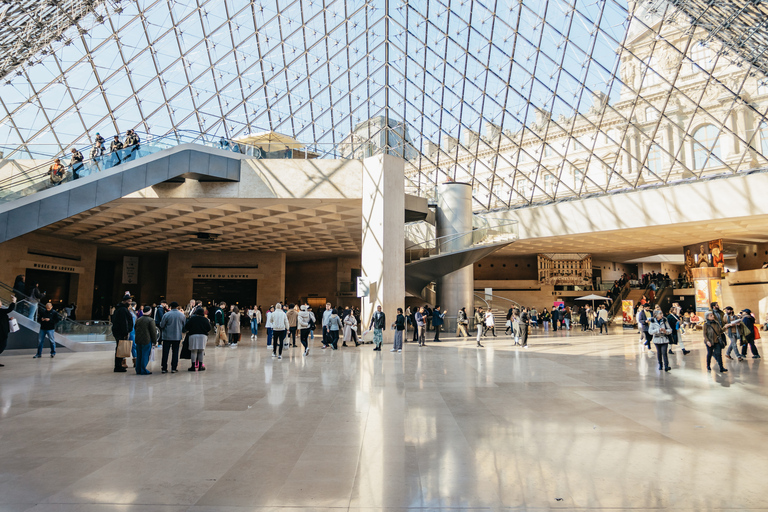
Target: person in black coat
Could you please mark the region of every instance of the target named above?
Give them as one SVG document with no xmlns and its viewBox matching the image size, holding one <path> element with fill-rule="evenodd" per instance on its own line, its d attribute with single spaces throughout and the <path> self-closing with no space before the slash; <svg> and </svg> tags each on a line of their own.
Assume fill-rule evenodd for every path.
<svg viewBox="0 0 768 512">
<path fill-rule="evenodd" d="M 127 293 L 123 298 L 122 302 L 116 306 L 115 310 L 112 317 L 112 333 L 116 343 L 114 367 L 114 372 L 125 372 L 128 370 L 123 367 L 123 358 L 117 357 L 117 345 L 120 340 L 129 339 L 129 335 L 133 328 L 133 319 L 127 305 L 131 304 L 131 297 Z"/>
<path fill-rule="evenodd" d="M 7 342 L 10 331 L 9 322 L 9 313 L 15 309 L 16 301 L 16 297 L 11 297 L 11 304 L 6 308 L 2 308 L 2 302 L 0 299 L 0 354 L 4 351 L 7 345 Z M 0 367 L 5 366 L 0 363 Z"/>
<path fill-rule="evenodd" d="M 15 280 L 13 288 L 13 292 L 18 300 L 21 300 L 27 297 L 26 292 L 25 278 L 24 275 L 18 275 Z"/>
<path fill-rule="evenodd" d="M 558 329 L 558 325 L 560 321 L 560 308 L 556 307 L 552 309 L 551 314 L 551 320 L 553 327 L 553 331 L 557 331 Z"/>
</svg>

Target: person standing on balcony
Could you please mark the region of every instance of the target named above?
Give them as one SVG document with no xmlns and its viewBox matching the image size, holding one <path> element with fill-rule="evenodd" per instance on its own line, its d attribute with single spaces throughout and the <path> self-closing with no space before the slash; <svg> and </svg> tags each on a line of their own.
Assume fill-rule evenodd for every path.
<svg viewBox="0 0 768 512">
<path fill-rule="evenodd" d="M 64 166 L 61 163 L 60 159 L 56 158 L 53 163 L 49 168 L 48 173 L 50 181 L 53 186 L 59 185 L 64 181 L 66 173 Z"/>
<path fill-rule="evenodd" d="M 84 163 L 83 165 L 84 158 L 81 152 L 75 148 L 71 148 L 71 153 L 70 166 L 72 170 L 73 180 L 76 180 L 80 178 L 80 173 L 84 168 Z"/>
<path fill-rule="evenodd" d="M 111 165 L 114 166 L 119 165 L 122 161 L 120 153 L 124 146 L 122 142 L 119 140 L 119 136 L 115 135 L 113 140 L 110 145 L 110 153 L 112 153 L 112 158 Z"/>
<path fill-rule="evenodd" d="M 435 331 L 434 342 L 440 342 L 439 336 L 444 322 L 445 313 L 441 309 L 441 305 L 436 305 L 433 312 L 432 323 Z"/>
<path fill-rule="evenodd" d="M 51 347 L 51 358 L 55 357 L 56 352 L 55 335 L 55 328 L 57 324 L 61 319 L 58 313 L 53 308 L 53 304 L 49 302 L 45 305 L 45 309 L 41 312 L 39 321 L 40 325 L 38 346 L 36 355 L 32 358 L 42 358 L 42 351 L 45 339 L 47 337 Z"/>
<path fill-rule="evenodd" d="M 140 141 L 139 137 L 133 129 L 129 129 L 126 135 L 125 144 L 126 149 L 128 150 L 128 154 L 125 159 L 126 161 L 133 160 L 138 156 L 138 152 L 140 148 Z"/>
<path fill-rule="evenodd" d="M 98 166 L 101 161 L 101 157 L 103 156 L 105 149 L 103 143 L 104 142 L 94 141 L 90 152 L 89 157 L 92 162 Z"/>
<path fill-rule="evenodd" d="M 10 331 L 10 319 L 9 315 L 15 308 L 17 298 L 13 295 L 11 298 L 11 303 L 8 308 L 4 308 L 1 299 L 0 302 L 0 355 L 4 351 L 7 345 L 7 342 Z M 5 365 L 0 364 L 0 368 Z"/>
<path fill-rule="evenodd" d="M 26 290 L 25 279 L 24 275 L 17 275 L 14 284 L 13 288 L 13 292 L 18 300 L 22 300 L 27 297 Z"/>
</svg>

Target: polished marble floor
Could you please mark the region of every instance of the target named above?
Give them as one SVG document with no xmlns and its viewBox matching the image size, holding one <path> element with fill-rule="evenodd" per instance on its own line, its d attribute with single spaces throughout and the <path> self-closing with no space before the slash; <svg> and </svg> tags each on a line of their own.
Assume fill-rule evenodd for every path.
<svg viewBox="0 0 768 512">
<path fill-rule="evenodd" d="M 111 373 L 109 354 L 68 352 L 34 361 L 28 352 L 5 352 L 0 370 L 0 512 L 214 511 L 513 510 L 765 510 L 768 506 L 768 373 L 759 360 L 728 364 L 729 374 L 706 373 L 700 333 L 686 337 L 693 354 L 671 356 L 672 372 L 657 372 L 654 354 L 643 351 L 634 331 L 601 335 L 537 331 L 526 349 L 512 347 L 508 336 L 485 341 L 486 349 L 474 349 L 474 341 L 447 341 L 421 348 L 409 343 L 402 354 L 372 351 L 370 345 L 333 351 L 314 349 L 306 359 L 294 348 L 279 362 L 264 348 L 246 339 L 238 349 L 207 349 L 207 372 L 161 375 L 156 361 L 153 376 Z"/>
</svg>

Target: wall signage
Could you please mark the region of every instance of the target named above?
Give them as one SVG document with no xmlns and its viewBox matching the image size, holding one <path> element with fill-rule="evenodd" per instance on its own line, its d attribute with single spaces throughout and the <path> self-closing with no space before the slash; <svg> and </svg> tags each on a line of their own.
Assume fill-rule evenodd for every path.
<svg viewBox="0 0 768 512">
<path fill-rule="evenodd" d="M 258 276 L 256 274 L 248 273 L 228 273 L 208 272 L 203 273 L 195 273 L 190 275 L 195 279 L 258 279 Z"/>
<path fill-rule="evenodd" d="M 71 273 L 84 273 L 84 267 L 75 266 L 64 264 L 55 264 L 36 261 L 30 261 L 29 260 L 20 262 L 26 269 L 35 269 Z"/>
</svg>

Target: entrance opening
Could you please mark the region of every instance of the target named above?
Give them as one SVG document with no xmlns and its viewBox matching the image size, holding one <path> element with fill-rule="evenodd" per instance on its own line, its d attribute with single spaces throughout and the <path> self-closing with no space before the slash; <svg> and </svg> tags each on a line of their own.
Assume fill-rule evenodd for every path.
<svg viewBox="0 0 768 512">
<path fill-rule="evenodd" d="M 36 282 L 39 284 L 40 291 L 45 295 L 41 302 L 45 303 L 49 301 L 53 303 L 54 307 L 58 308 L 66 306 L 74 301 L 70 294 L 73 289 L 75 297 L 76 295 L 78 280 L 78 274 L 54 271 L 35 269 L 27 269 L 25 275 L 25 283 L 30 291 Z"/>
<path fill-rule="evenodd" d="M 197 300 L 201 300 L 204 305 L 209 306 L 223 301 L 230 305 L 236 305 L 240 308 L 250 305 L 255 305 L 257 298 L 257 280 L 239 279 L 193 279 L 193 297 Z"/>
</svg>

